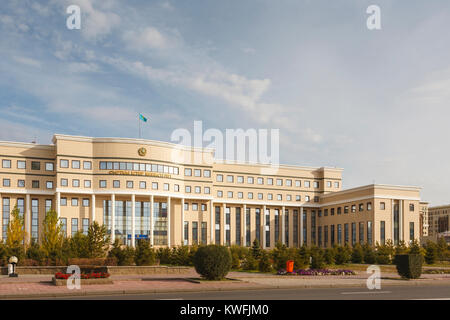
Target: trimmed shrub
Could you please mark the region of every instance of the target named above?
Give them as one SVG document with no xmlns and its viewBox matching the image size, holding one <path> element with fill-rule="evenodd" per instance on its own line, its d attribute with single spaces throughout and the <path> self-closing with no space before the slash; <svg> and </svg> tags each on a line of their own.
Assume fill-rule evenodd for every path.
<svg viewBox="0 0 450 320">
<path fill-rule="evenodd" d="M 183 246 L 173 247 L 169 258 L 169 264 L 177 266 L 188 266 L 190 263 L 189 247 L 185 245 L 181 245 Z"/>
<path fill-rule="evenodd" d="M 194 265 L 196 272 L 200 274 L 203 277 L 209 280 L 221 280 L 227 275 L 231 268 L 231 256 L 229 251 L 227 247 L 216 245 L 207 245 L 209 246 L 199 247 L 194 257 Z"/>
<path fill-rule="evenodd" d="M 171 250 L 167 247 L 162 248 L 160 247 L 157 252 L 156 254 L 158 261 L 159 259 L 159 264 L 170 264 L 171 262 Z"/>
<path fill-rule="evenodd" d="M 258 267 L 260 272 L 270 272 L 273 270 L 272 265 L 270 261 L 270 257 L 268 253 L 265 251 L 263 251 L 260 258 Z M 287 265 L 283 266 L 286 267 L 286 266 Z"/>
<path fill-rule="evenodd" d="M 349 262 L 351 257 L 350 250 L 348 247 L 338 246 L 336 249 L 335 260 L 335 264 L 340 265 L 341 265 L 345 264 Z"/>
<path fill-rule="evenodd" d="M 364 263 L 369 264 L 374 264 L 376 261 L 376 256 L 373 248 L 367 242 L 363 247 L 363 257 Z"/>
<path fill-rule="evenodd" d="M 386 245 L 379 245 L 377 241 L 375 255 L 375 259 L 377 264 L 391 264 L 391 252 L 388 246 Z"/>
<path fill-rule="evenodd" d="M 422 259 L 421 255 L 413 254 L 407 255 L 396 255 L 395 258 L 397 271 L 399 275 L 403 278 L 410 279 L 415 279 L 419 278 L 422 272 Z"/>
</svg>

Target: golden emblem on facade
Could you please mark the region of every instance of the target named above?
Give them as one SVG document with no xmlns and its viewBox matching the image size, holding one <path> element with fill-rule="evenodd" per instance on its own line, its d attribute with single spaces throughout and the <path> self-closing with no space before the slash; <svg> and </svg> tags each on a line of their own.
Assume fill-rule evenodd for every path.
<svg viewBox="0 0 450 320">
<path fill-rule="evenodd" d="M 142 147 L 138 149 L 138 154 L 141 156 L 145 156 L 147 152 L 146 148 Z"/>
</svg>

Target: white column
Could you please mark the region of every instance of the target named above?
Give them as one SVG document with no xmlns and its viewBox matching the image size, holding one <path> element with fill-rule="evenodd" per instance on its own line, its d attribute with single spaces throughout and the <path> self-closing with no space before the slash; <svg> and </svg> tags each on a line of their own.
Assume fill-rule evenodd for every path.
<svg viewBox="0 0 450 320">
<path fill-rule="evenodd" d="M 226 243 L 226 205 L 227 204 L 223 203 L 223 217 L 222 221 L 223 229 L 223 233 L 222 244 L 225 245 Z"/>
<path fill-rule="evenodd" d="M 184 220 L 184 198 L 181 198 L 181 227 L 182 243 L 183 245 L 187 245 L 189 244 L 184 242 L 185 238 Z"/>
<path fill-rule="evenodd" d="M 243 222 L 242 226 L 243 236 L 242 246 L 246 247 L 245 246 L 247 245 L 246 240 L 247 242 L 246 235 L 247 232 L 246 227 L 246 210 L 247 208 L 245 203 L 243 206 Z"/>
<path fill-rule="evenodd" d="M 25 229 L 27 234 L 26 236 L 27 240 L 27 244 L 31 242 L 31 199 L 30 194 L 27 194 L 26 197 L 26 204 L 25 223 Z"/>
<path fill-rule="evenodd" d="M 301 247 L 304 243 L 303 234 L 303 207 L 300 207 L 300 245 Z"/>
<path fill-rule="evenodd" d="M 152 247 L 154 243 L 153 238 L 154 240 L 153 231 L 153 219 L 154 213 L 153 215 L 154 207 L 154 197 L 152 194 L 150 197 L 150 243 Z"/>
<path fill-rule="evenodd" d="M 132 206 L 131 223 L 131 246 L 134 247 L 135 247 L 135 210 L 136 206 L 135 199 L 135 194 L 132 194 Z"/>
<path fill-rule="evenodd" d="M 403 200 L 399 200 L 399 241 L 400 241 L 404 240 L 404 236 L 403 231 L 404 233 L 403 213 L 403 206 L 404 202 Z"/>
<path fill-rule="evenodd" d="M 262 238 L 262 248 L 265 249 L 266 247 L 266 205 L 264 205 L 261 219 L 263 227 Z"/>
<path fill-rule="evenodd" d="M 214 213 L 214 207 L 212 199 L 210 202 L 210 244 L 214 244 L 214 237 L 215 233 L 214 232 L 215 228 Z"/>
<path fill-rule="evenodd" d="M 281 223 L 282 233 L 281 231 L 282 239 L 282 244 L 285 244 L 285 206 L 282 206 L 281 215 L 280 214 Z"/>
<path fill-rule="evenodd" d="M 61 214 L 60 210 L 61 210 L 60 202 L 61 196 L 60 192 L 56 192 L 56 205 L 57 217 L 60 218 Z"/>
<path fill-rule="evenodd" d="M 96 198 L 95 194 L 92 194 L 91 197 L 91 223 L 93 223 L 94 222 L 96 218 L 95 214 L 96 204 Z"/>
<path fill-rule="evenodd" d="M 168 197 L 167 208 L 167 239 L 168 247 L 172 246 L 171 245 L 171 212 L 170 208 L 171 204 L 171 197 Z"/>
<path fill-rule="evenodd" d="M 393 244 L 394 242 L 394 201 L 392 198 L 391 203 L 391 238 Z"/>
<path fill-rule="evenodd" d="M 115 194 L 112 194 L 111 197 L 111 211 L 110 215 L 111 221 L 111 240 L 113 244 L 115 240 Z"/>
</svg>

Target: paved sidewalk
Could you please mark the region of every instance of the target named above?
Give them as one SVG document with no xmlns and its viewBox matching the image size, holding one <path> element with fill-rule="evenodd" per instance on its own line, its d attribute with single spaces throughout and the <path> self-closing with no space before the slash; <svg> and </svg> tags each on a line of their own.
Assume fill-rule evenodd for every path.
<svg viewBox="0 0 450 320">
<path fill-rule="evenodd" d="M 228 291 L 233 290 L 261 290 L 283 288 L 365 287 L 368 274 L 361 272 L 351 276 L 281 276 L 265 274 L 238 272 L 230 272 L 227 277 L 241 281 L 203 281 L 199 283 L 190 282 L 182 279 L 193 278 L 199 278 L 193 269 L 189 274 L 181 275 L 130 275 L 112 276 L 114 284 L 96 285 L 84 285 L 78 290 L 70 290 L 64 286 L 54 286 L 51 282 L 52 275 L 23 275 L 16 279 L 0 276 L 0 299 L 51 297 L 86 295 L 101 295 L 176 292 Z M 382 277 L 381 286 L 398 285 L 412 286 L 417 285 L 445 285 L 450 287 L 450 275 L 422 275 L 421 279 L 413 280 L 401 280 L 397 274 L 386 274 Z"/>
</svg>

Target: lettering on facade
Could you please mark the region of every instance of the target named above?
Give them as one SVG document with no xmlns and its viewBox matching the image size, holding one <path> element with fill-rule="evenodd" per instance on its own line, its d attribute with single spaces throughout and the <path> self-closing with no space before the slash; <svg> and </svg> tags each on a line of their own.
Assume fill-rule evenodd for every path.
<svg viewBox="0 0 450 320">
<path fill-rule="evenodd" d="M 171 178 L 171 174 L 162 173 L 146 172 L 137 171 L 121 170 L 111 170 L 107 173 L 111 175 L 126 175 L 145 176 L 155 177 L 164 178 Z"/>
</svg>

